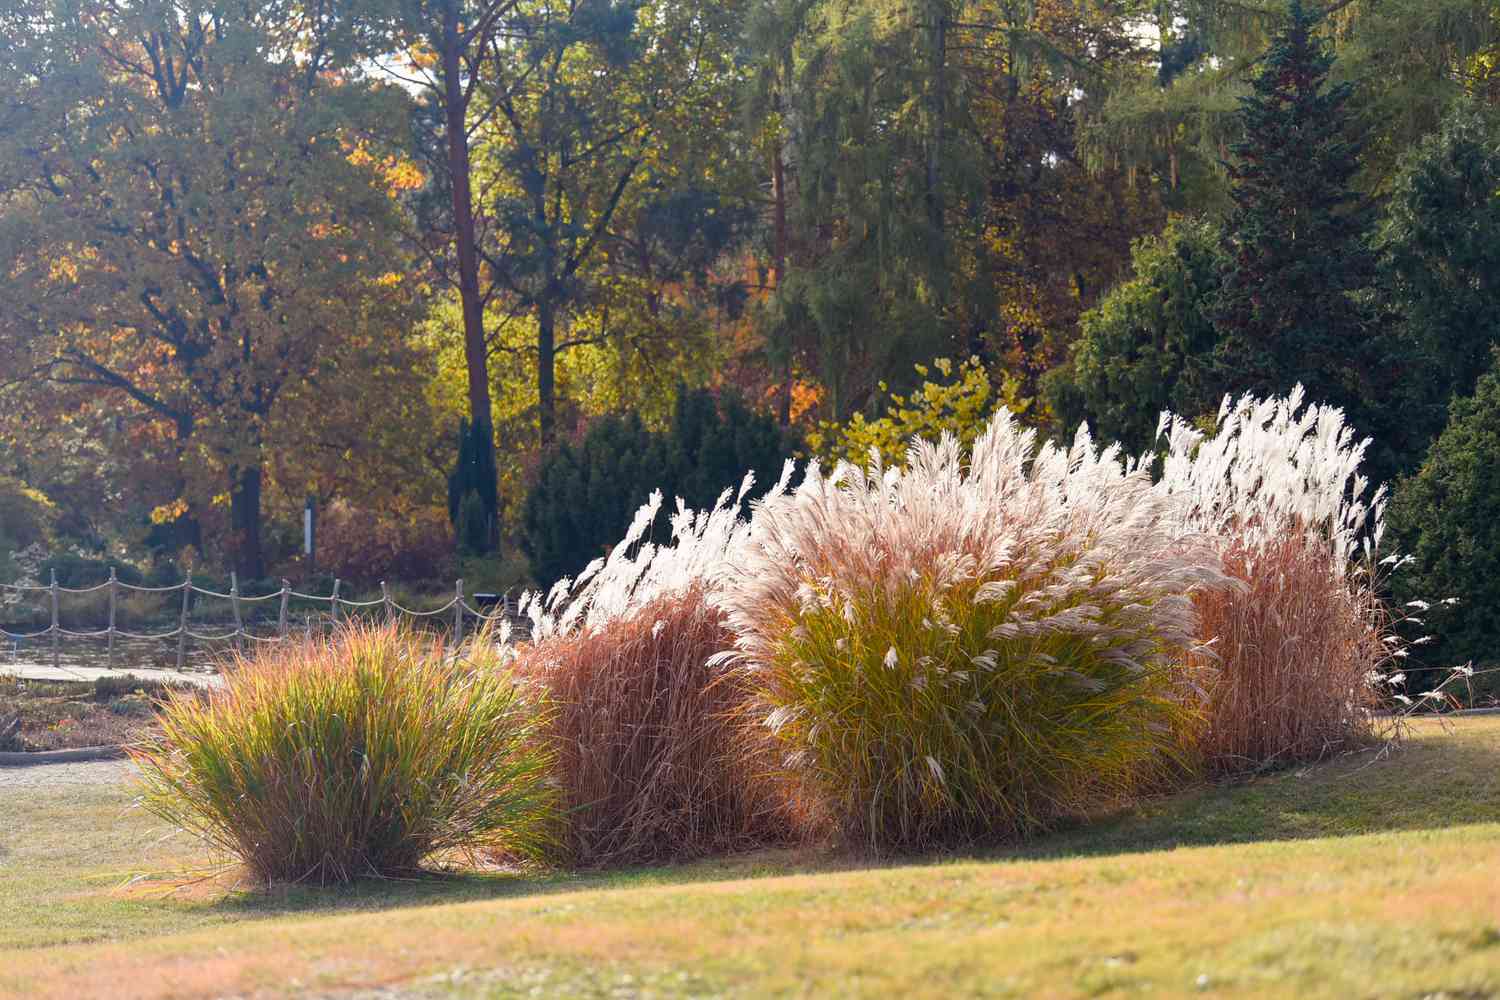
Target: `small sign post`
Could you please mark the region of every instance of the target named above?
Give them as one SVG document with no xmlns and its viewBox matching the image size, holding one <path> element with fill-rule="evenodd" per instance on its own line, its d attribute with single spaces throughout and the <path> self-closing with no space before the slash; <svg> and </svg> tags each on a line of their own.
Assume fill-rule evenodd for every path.
<svg viewBox="0 0 1500 1000">
<path fill-rule="evenodd" d="M 303 550 L 306 558 L 307 570 L 309 577 L 315 573 L 315 530 L 316 526 L 314 497 L 309 495 L 306 500 L 303 513 L 304 545 Z"/>
</svg>

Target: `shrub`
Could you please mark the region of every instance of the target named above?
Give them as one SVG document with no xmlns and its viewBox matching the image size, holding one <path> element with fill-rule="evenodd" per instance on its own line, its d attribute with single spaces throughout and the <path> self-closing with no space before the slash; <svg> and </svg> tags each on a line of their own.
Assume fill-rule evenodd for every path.
<svg viewBox="0 0 1500 1000">
<path fill-rule="evenodd" d="M 557 771 L 567 815 L 565 842 L 570 858 L 583 865 L 679 860 L 786 840 L 791 828 L 783 798 L 777 795 L 762 733 L 745 733 L 740 724 L 743 683 L 709 669 L 708 660 L 733 645 L 719 613 L 706 602 L 701 585 L 663 597 L 597 628 L 555 635 L 523 650 L 516 669 L 544 685 L 557 712 L 551 723 L 559 760 Z"/>
<path fill-rule="evenodd" d="M 51 539 L 57 516 L 55 505 L 45 495 L 12 476 L 0 474 L 0 559 L 5 559 L 11 549 L 22 549 L 35 545 L 46 545 Z"/>
<path fill-rule="evenodd" d="M 671 427 L 666 435 L 649 432 L 637 417 L 607 417 L 595 422 L 578 445 L 562 444 L 543 461 L 524 508 L 523 546 L 531 558 L 533 575 L 544 587 L 580 572 L 591 560 L 605 555 L 630 525 L 632 516 L 656 489 L 684 499 L 690 508 L 701 509 L 712 505 L 720 492 L 742 480 L 748 469 L 764 482 L 782 464 L 789 452 L 780 430 L 769 416 L 754 412 L 733 394 L 718 398 L 710 391 L 679 388 Z M 660 540 L 669 534 L 664 516 L 653 525 L 649 535 Z"/>
<path fill-rule="evenodd" d="M 324 883 L 413 871 L 433 855 L 452 850 L 494 849 L 519 857 L 541 857 L 553 837 L 555 794 L 548 781 L 552 755 L 538 741 L 547 713 L 487 654 L 478 662 L 443 655 L 441 649 L 408 632 L 355 627 L 326 642 L 291 645 L 238 661 L 225 673 L 223 688 L 203 697 L 172 694 L 161 707 L 161 737 L 131 752 L 141 769 L 146 807 L 242 861 L 260 879 Z"/>
<path fill-rule="evenodd" d="M 491 434 L 488 424 L 482 421 L 471 426 L 467 420 L 460 420 L 458 456 L 455 468 L 448 479 L 448 513 L 453 530 L 460 546 L 467 554 L 487 554 L 492 550 L 497 536 L 498 478 L 495 463 L 493 440 L 486 440 Z"/>
<path fill-rule="evenodd" d="M 1132 455 L 1147 450 L 1153 443 L 1156 415 L 1169 408 L 1193 417 L 1203 410 L 1202 368 L 1218 340 L 1209 313 L 1225 262 L 1221 231 L 1210 222 L 1181 219 L 1172 221 L 1160 236 L 1147 236 L 1132 246 L 1132 276 L 1118 284 L 1080 318 L 1080 334 L 1068 364 L 1048 374 L 1043 381 L 1050 403 L 1064 425 L 1072 427 L 1084 421 L 1105 440 L 1119 441 Z"/>
<path fill-rule="evenodd" d="M 844 424 L 825 422 L 807 438 L 813 454 L 825 461 L 843 460 L 863 467 L 877 450 L 886 465 L 898 465 L 904 459 L 909 442 L 917 437 L 934 441 L 944 433 L 952 434 L 967 448 L 982 431 L 995 405 L 990 374 L 976 355 L 956 366 L 948 358 L 938 358 L 931 366 L 917 365 L 914 370 L 923 381 L 917 389 L 908 394 L 892 393 L 884 403 L 882 415 L 872 420 L 857 412 Z M 884 382 L 878 384 L 883 393 L 888 388 Z"/>
<path fill-rule="evenodd" d="M 1419 472 L 1399 482 L 1389 515 L 1396 549 L 1413 557 L 1410 565 L 1396 577 L 1396 591 L 1402 601 L 1433 601 L 1429 623 L 1439 635 L 1436 642 L 1421 650 L 1420 661 L 1428 670 L 1473 662 L 1480 665 L 1500 665 L 1500 358 L 1497 354 L 1496 366 L 1479 380 L 1473 396 L 1454 400 L 1448 425 L 1431 448 Z M 1437 604 L 1437 599 L 1458 599 L 1455 605 Z"/>
<path fill-rule="evenodd" d="M 1369 680 L 1386 669 L 1399 649 L 1374 588 L 1373 553 L 1380 536 L 1385 490 L 1370 495 L 1358 470 L 1369 441 L 1357 441 L 1337 408 L 1303 405 L 1300 385 L 1288 398 L 1262 401 L 1248 396 L 1222 410 L 1214 436 L 1206 437 L 1185 421 L 1168 416 L 1162 425 L 1169 443 L 1159 489 L 1184 501 L 1185 530 L 1217 539 L 1226 573 L 1244 586 L 1200 592 L 1194 597 L 1201 617 L 1201 636 L 1213 655 L 1193 657 L 1204 669 L 1208 711 L 1202 739 L 1206 762 L 1217 773 L 1232 773 L 1316 758 L 1373 735 L 1375 691 Z"/>
<path fill-rule="evenodd" d="M 1198 585 L 1225 585 L 1214 551 L 1167 529 L 1175 505 L 1141 470 L 1125 471 L 1114 448 L 1098 454 L 1084 433 L 1070 449 L 1041 448 L 1002 411 L 976 442 L 967 472 L 957 442 L 914 443 L 905 472 L 862 471 L 842 465 L 826 476 L 814 465 L 797 491 L 762 502 L 742 548 L 724 568 L 719 598 L 738 637 L 739 668 L 756 697 L 754 711 L 772 731 L 790 766 L 822 800 L 851 843 L 879 849 L 1021 834 L 1112 802 L 1179 760 L 1179 733 L 1192 722 L 1182 696 L 1180 662 L 1193 644 L 1196 622 L 1189 593 Z"/>
<path fill-rule="evenodd" d="M 576 573 L 621 537 L 635 512 L 664 477 L 667 463 L 664 440 L 648 431 L 635 414 L 625 417 L 605 417 L 593 423 L 579 443 L 561 443 L 544 458 L 523 507 L 522 546 L 531 561 L 532 575 L 546 587 Z"/>
</svg>

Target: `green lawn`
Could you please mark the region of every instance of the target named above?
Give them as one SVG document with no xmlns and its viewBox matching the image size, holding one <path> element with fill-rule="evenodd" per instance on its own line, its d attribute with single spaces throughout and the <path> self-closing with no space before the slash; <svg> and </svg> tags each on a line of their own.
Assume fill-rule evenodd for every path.
<svg viewBox="0 0 1500 1000">
<path fill-rule="evenodd" d="M 0 996 L 50 997 L 327 996 L 1108 996 L 1182 994 L 1213 996 L 1500 997 L 1500 718 L 1472 718 L 1447 732 L 1428 722 L 1393 756 L 1367 754 L 1233 788 L 1200 790 L 1003 854 L 877 866 L 817 853 L 777 853 L 699 865 L 592 876 L 495 876 L 363 885 L 346 892 L 226 892 L 215 883 L 181 884 L 209 860 L 133 807 L 125 787 L 17 788 L 0 776 Z"/>
</svg>

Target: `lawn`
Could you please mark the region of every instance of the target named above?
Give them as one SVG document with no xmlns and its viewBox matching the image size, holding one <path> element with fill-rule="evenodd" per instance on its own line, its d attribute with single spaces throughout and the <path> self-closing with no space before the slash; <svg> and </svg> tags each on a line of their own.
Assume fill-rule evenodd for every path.
<svg viewBox="0 0 1500 1000">
<path fill-rule="evenodd" d="M 585 876 L 496 874 L 398 883 L 364 883 L 344 892 L 225 890 L 223 879 L 191 882 L 212 860 L 132 806 L 127 786 L 55 784 L 29 788 L 0 773 L 0 995 L 33 997 L 344 996 L 1108 996 L 1182 994 L 1221 996 L 1494 997 L 1500 989 L 1500 718 L 1465 718 L 1449 729 L 1420 722 L 1405 747 L 1392 755 L 1363 754 L 1229 788 L 1205 788 L 1004 853 L 889 864 L 861 862 L 825 853 L 774 853 L 688 866 Z"/>
</svg>

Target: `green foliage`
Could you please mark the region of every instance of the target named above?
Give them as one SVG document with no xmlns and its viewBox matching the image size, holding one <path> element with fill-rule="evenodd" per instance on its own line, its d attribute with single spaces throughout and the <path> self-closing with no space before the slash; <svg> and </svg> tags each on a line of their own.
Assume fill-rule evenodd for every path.
<svg viewBox="0 0 1500 1000">
<path fill-rule="evenodd" d="M 1394 342 L 1367 304 L 1374 277 L 1374 258 L 1367 245 L 1366 216 L 1356 207 L 1352 181 L 1359 168 L 1360 144 L 1351 138 L 1353 84 L 1328 82 L 1334 58 L 1326 43 L 1314 34 L 1315 16 L 1291 0 L 1286 22 L 1276 35 L 1238 112 L 1245 138 L 1233 145 L 1228 171 L 1235 208 L 1227 225 L 1229 258 L 1211 314 L 1220 338 L 1202 376 L 1207 399 L 1249 392 L 1261 397 L 1284 396 L 1299 382 L 1310 400 L 1342 408 L 1359 433 L 1377 438 L 1366 465 L 1377 480 L 1391 478 L 1404 459 L 1400 419 L 1388 409 L 1400 384 L 1393 377 Z"/>
<path fill-rule="evenodd" d="M 1500 116 L 1467 100 L 1453 108 L 1438 131 L 1426 138 L 1403 158 L 1378 236 L 1383 289 L 1405 325 L 1411 352 L 1402 362 L 1403 380 L 1412 384 L 1421 409 L 1406 408 L 1403 419 L 1421 421 L 1430 437 L 1441 431 L 1450 397 L 1471 395 L 1480 376 L 1490 367 L 1492 346 L 1500 341 Z"/>
<path fill-rule="evenodd" d="M 10 551 L 48 543 L 57 517 L 55 506 L 44 494 L 16 478 L 0 474 L 0 563 L 9 558 Z"/>
<path fill-rule="evenodd" d="M 578 443 L 564 442 L 554 448 L 543 460 L 524 503 L 521 544 L 530 559 L 533 577 L 544 586 L 576 573 L 623 536 L 633 514 L 666 477 L 667 453 L 663 439 L 647 430 L 637 415 L 607 416 L 593 423 Z"/>
<path fill-rule="evenodd" d="M 470 650 L 476 658 L 451 657 L 422 638 L 391 628 L 368 630 L 351 626 L 334 641 L 293 645 L 241 662 L 225 674 L 223 687 L 205 695 L 174 693 L 161 708 L 161 736 L 132 752 L 141 772 L 146 807 L 243 862 L 262 880 L 325 883 L 412 872 L 437 852 L 494 848 L 522 858 L 540 858 L 550 850 L 555 833 L 554 792 L 548 779 L 553 757 L 539 742 L 548 716 L 480 645 Z"/>
<path fill-rule="evenodd" d="M 1153 448 L 1159 414 L 1166 409 L 1189 417 L 1217 410 L 1218 400 L 1208 398 L 1197 381 L 1202 363 L 1212 352 L 1217 339 L 1208 311 L 1225 262 L 1220 228 L 1208 221 L 1181 219 L 1171 221 L 1162 235 L 1139 240 L 1133 248 L 1132 274 L 1082 317 L 1080 336 L 1069 364 L 1052 372 L 1044 383 L 1054 412 L 1069 433 L 1084 421 L 1102 440 L 1117 441 L 1130 453 L 1139 454 Z"/>
<path fill-rule="evenodd" d="M 658 488 L 668 500 L 659 516 L 655 536 L 665 539 L 674 496 L 693 509 L 708 509 L 725 489 L 737 489 L 747 471 L 754 471 L 758 488 L 745 501 L 774 484 L 789 453 L 782 433 L 770 416 L 753 411 L 732 394 L 718 399 L 711 391 L 680 388 L 669 431 L 663 435 L 649 431 L 637 415 L 609 416 L 595 422 L 578 444 L 562 443 L 544 459 L 524 505 L 522 545 L 531 560 L 533 577 L 544 586 L 579 572 L 624 536 L 634 514 Z"/>
<path fill-rule="evenodd" d="M 669 496 L 681 497 L 689 508 L 709 510 L 724 490 L 738 488 L 747 472 L 754 472 L 757 488 L 750 496 L 758 495 L 775 483 L 789 454 L 784 433 L 770 416 L 750 409 L 741 397 L 731 392 L 718 396 L 706 389 L 689 390 L 680 385 L 667 442 L 667 455 L 670 489 L 662 487 Z"/>
<path fill-rule="evenodd" d="M 1474 395 L 1453 400 L 1448 425 L 1432 446 L 1419 472 L 1399 482 L 1387 516 L 1395 550 L 1414 558 L 1393 577 L 1401 600 L 1420 600 L 1436 605 L 1424 615 L 1427 628 L 1437 639 L 1415 652 L 1426 666 L 1500 662 L 1500 358 L 1496 366 L 1478 380 Z M 1437 602 L 1456 597 L 1459 603 L 1450 607 Z"/>
<path fill-rule="evenodd" d="M 914 437 L 936 442 L 944 433 L 953 435 L 966 449 L 983 430 L 994 406 L 990 374 L 976 356 L 955 367 L 947 357 L 935 360 L 930 367 L 918 364 L 914 369 L 923 382 L 910 394 L 891 393 L 885 404 L 883 416 L 872 419 L 857 411 L 845 424 L 825 422 L 807 438 L 810 451 L 819 458 L 830 462 L 842 459 L 859 466 L 868 465 L 872 451 L 878 452 L 885 466 L 900 466 Z M 928 378 L 936 370 L 939 381 Z M 883 392 L 888 387 L 883 382 L 879 387 Z"/>
</svg>

